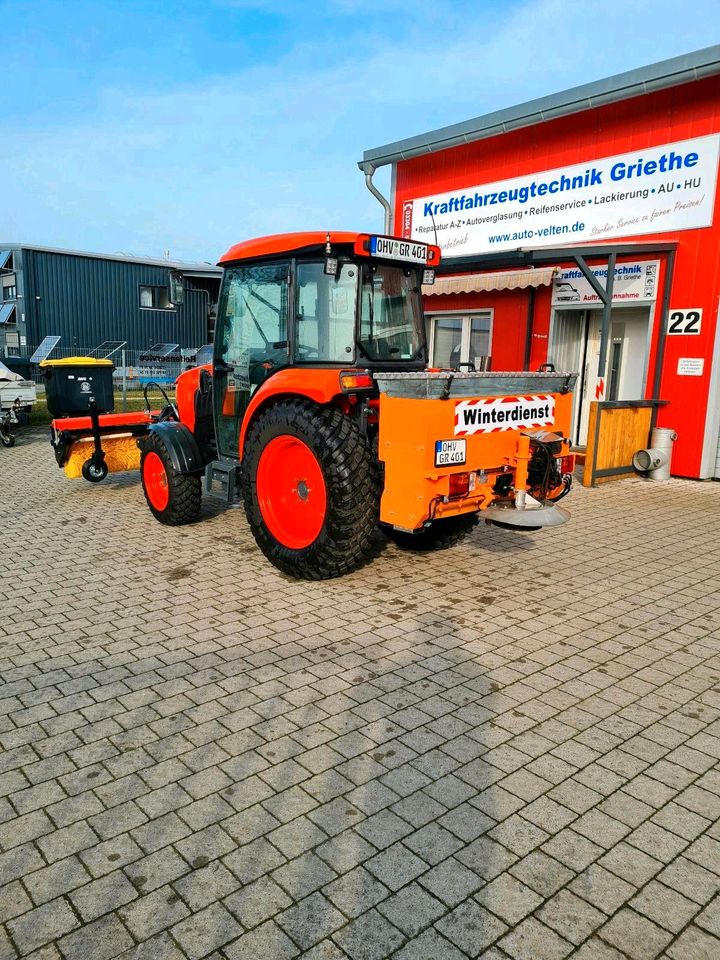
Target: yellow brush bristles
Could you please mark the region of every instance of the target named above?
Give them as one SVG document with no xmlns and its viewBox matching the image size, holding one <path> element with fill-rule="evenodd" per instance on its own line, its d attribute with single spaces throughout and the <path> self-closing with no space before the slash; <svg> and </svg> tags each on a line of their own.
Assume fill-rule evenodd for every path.
<svg viewBox="0 0 720 960">
<path fill-rule="evenodd" d="M 140 452 L 135 438 L 127 434 L 120 436 L 102 436 L 102 446 L 109 472 L 120 472 L 140 469 Z M 64 469 L 66 476 L 71 479 L 76 479 L 82 477 L 82 467 L 85 462 L 92 454 L 94 447 L 92 438 L 86 438 L 73 444 L 70 450 Z"/>
</svg>

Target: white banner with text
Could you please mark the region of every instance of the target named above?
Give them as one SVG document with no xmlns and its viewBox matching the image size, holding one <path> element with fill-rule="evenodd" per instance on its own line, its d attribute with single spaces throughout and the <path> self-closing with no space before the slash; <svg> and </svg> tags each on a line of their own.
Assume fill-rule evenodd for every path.
<svg viewBox="0 0 720 960">
<path fill-rule="evenodd" d="M 713 134 L 511 179 L 403 202 L 402 236 L 440 245 L 444 257 L 457 257 L 513 249 L 595 242 L 618 237 L 627 237 L 711 226 L 720 150 L 720 135 Z"/>
<path fill-rule="evenodd" d="M 534 395 L 518 397 L 500 397 L 458 401 L 455 405 L 455 436 L 464 436 L 479 433 L 491 433 L 512 430 L 536 429 L 554 424 L 555 408 L 555 398 L 551 395 Z"/>
</svg>

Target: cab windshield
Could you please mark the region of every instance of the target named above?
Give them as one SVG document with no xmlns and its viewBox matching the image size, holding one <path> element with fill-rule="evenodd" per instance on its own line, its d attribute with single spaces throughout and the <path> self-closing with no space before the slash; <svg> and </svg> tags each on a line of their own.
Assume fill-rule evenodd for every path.
<svg viewBox="0 0 720 960">
<path fill-rule="evenodd" d="M 400 361 L 424 359 L 426 348 L 422 307 L 417 270 L 397 266 L 369 263 L 362 266 L 362 281 L 360 299 L 360 320 L 358 340 L 359 360 L 390 363 Z"/>
<path fill-rule="evenodd" d="M 415 361 L 425 358 L 425 338 L 420 294 L 416 270 L 398 266 L 348 261 L 341 262 L 336 276 L 325 273 L 324 262 L 298 262 L 296 270 L 296 330 L 295 357 L 298 362 L 330 362 L 351 363 L 354 355 L 356 362 L 387 363 Z"/>
</svg>

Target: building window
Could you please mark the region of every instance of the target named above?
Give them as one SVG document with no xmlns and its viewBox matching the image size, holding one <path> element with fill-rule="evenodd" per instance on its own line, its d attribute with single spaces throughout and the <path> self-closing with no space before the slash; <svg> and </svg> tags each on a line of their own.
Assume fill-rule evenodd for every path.
<svg viewBox="0 0 720 960">
<path fill-rule="evenodd" d="M 168 288 L 164 286 L 159 286 L 141 285 L 139 289 L 140 303 L 141 308 L 170 310 L 174 309 L 173 305 L 170 301 Z"/>
<path fill-rule="evenodd" d="M 2 290 L 2 294 L 3 300 L 13 300 L 17 299 L 16 287 L 15 284 L 12 285 L 3 286 Z"/>
<path fill-rule="evenodd" d="M 483 311 L 473 315 L 439 314 L 432 317 L 428 339 L 430 350 L 431 366 L 455 369 L 461 364 L 463 369 L 486 370 L 490 368 L 492 317 L 491 311 Z"/>
</svg>

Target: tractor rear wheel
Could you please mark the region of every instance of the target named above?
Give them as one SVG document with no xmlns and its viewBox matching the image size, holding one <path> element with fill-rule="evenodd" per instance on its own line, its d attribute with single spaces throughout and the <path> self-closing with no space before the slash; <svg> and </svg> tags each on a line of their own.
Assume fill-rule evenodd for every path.
<svg viewBox="0 0 720 960">
<path fill-rule="evenodd" d="M 377 546 L 376 526 L 379 500 L 379 482 L 376 462 L 355 423 L 335 408 L 316 406 L 304 400 L 287 400 L 278 403 L 260 414 L 249 430 L 240 475 L 245 510 L 250 528 L 260 549 L 277 568 L 294 577 L 311 580 L 331 579 L 353 571 L 373 556 Z"/>
<path fill-rule="evenodd" d="M 409 533 L 388 527 L 383 528 L 386 536 L 400 548 L 418 552 L 430 552 L 449 548 L 461 542 L 479 522 L 476 514 L 464 514 L 462 515 L 433 521 L 430 526 L 417 533 Z"/>
<path fill-rule="evenodd" d="M 160 437 L 151 433 L 143 443 L 140 468 L 143 491 L 149 507 L 155 518 L 165 525 L 174 526 L 190 523 L 198 517 L 201 505 L 201 480 L 199 476 L 182 474 L 173 467 L 169 452 Z"/>
</svg>

